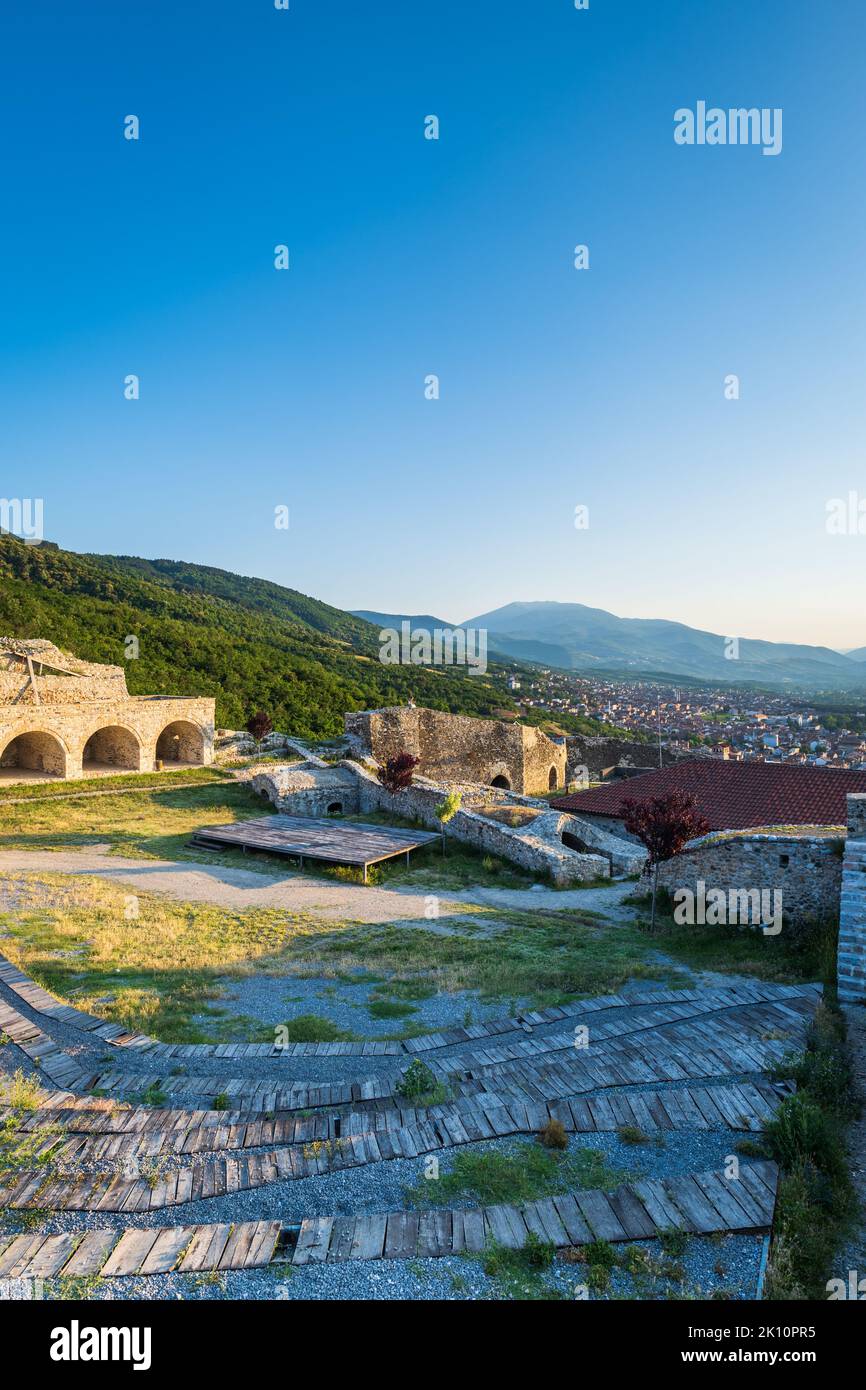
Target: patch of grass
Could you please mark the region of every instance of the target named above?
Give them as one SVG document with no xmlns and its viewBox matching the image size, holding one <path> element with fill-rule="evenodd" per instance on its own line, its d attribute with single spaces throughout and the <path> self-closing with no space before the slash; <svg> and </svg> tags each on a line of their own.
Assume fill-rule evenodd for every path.
<svg viewBox="0 0 866 1390">
<path fill-rule="evenodd" d="M 516 1300 L 558 1300 L 563 1296 L 545 1282 L 543 1276 L 553 1263 L 555 1252 L 553 1244 L 543 1242 L 535 1233 L 530 1232 L 523 1246 L 513 1250 L 494 1241 L 489 1242 L 482 1256 L 482 1267 L 486 1275 L 494 1280 L 500 1297 Z"/>
<path fill-rule="evenodd" d="M 622 1143 L 633 1146 L 639 1146 L 652 1142 L 652 1138 L 638 1127 L 633 1125 L 623 1125 L 618 1128 L 617 1134 Z"/>
<path fill-rule="evenodd" d="M 212 1110 L 219 1111 L 229 1110 L 231 1106 L 230 1096 L 226 1093 L 222 1092 L 213 1097 L 210 1107 Z"/>
<path fill-rule="evenodd" d="M 444 909 L 438 925 L 449 925 L 452 934 L 437 934 L 419 927 L 379 924 L 355 927 L 307 942 L 300 949 L 310 957 L 310 973 L 340 975 L 364 967 L 376 974 L 421 977 L 440 992 L 477 994 L 483 1001 L 529 1000 L 535 1008 L 566 1002 L 580 996 L 616 991 L 626 980 L 638 978 L 674 982 L 678 973 L 649 958 L 649 944 L 641 932 L 622 924 L 612 930 L 602 918 L 581 910 L 526 911 L 486 909 L 476 910 L 470 924 L 447 916 Z"/>
<path fill-rule="evenodd" d="M 659 1241 L 663 1251 L 666 1255 L 678 1258 L 685 1254 L 690 1238 L 688 1232 L 676 1227 L 670 1227 L 659 1232 Z"/>
<path fill-rule="evenodd" d="M 100 1295 L 103 1283 L 102 1277 L 97 1273 L 87 1275 L 63 1275 L 43 1281 L 43 1295 L 51 1300 L 74 1301 L 93 1301 Z"/>
<path fill-rule="evenodd" d="M 355 1036 L 350 1032 L 341 1029 L 329 1019 L 315 1014 L 303 1014 L 295 1017 L 280 1026 L 282 1038 L 285 1029 L 286 1041 L 290 1043 L 312 1042 L 353 1041 Z"/>
<path fill-rule="evenodd" d="M 140 1092 L 135 1099 L 135 1103 L 141 1105 L 147 1105 L 157 1108 L 163 1107 L 168 1102 L 168 1094 L 155 1082 L 148 1087 Z"/>
<path fill-rule="evenodd" d="M 461 1202 L 484 1206 L 502 1204 L 515 1205 L 578 1188 L 583 1189 L 614 1187 L 623 1180 L 624 1174 L 608 1167 L 601 1151 L 584 1148 L 566 1154 L 545 1148 L 537 1144 L 523 1142 L 509 1150 L 459 1150 L 454 1155 L 451 1169 L 435 1180 L 420 1179 L 408 1194 L 419 1204 L 452 1205 L 460 1207 Z"/>
<path fill-rule="evenodd" d="M 263 801 L 246 786 L 210 769 L 130 778 L 89 779 L 79 784 L 36 784 L 22 804 L 5 806 L 0 848 L 61 849 L 97 843 L 110 843 L 113 852 L 129 857 L 203 860 L 215 862 L 213 853 L 188 849 L 188 840 L 199 827 L 257 817 L 264 813 Z M 117 795 L 81 796 L 65 800 L 59 789 L 44 800 L 35 794 L 57 786 L 67 792 L 77 786 L 80 791 L 117 790 Z M 226 862 L 240 863 L 240 854 L 231 854 Z"/>
<path fill-rule="evenodd" d="M 19 1070 L 6 1080 L 2 1098 L 4 1106 L 8 1108 L 6 1115 L 0 1120 L 0 1188 L 13 1174 L 32 1169 L 44 1169 L 47 1178 L 54 1169 L 53 1153 L 56 1145 L 45 1152 L 41 1151 L 47 1139 L 55 1136 L 59 1144 L 64 1132 L 58 1124 L 45 1124 L 33 1131 L 22 1131 L 20 1127 L 25 1118 L 39 1107 L 40 1083 L 27 1077 Z"/>
<path fill-rule="evenodd" d="M 403 1018 L 418 1012 L 412 1005 L 396 1000 L 380 998 L 374 998 L 367 1003 L 367 1010 L 371 1017 L 379 1019 L 398 1018 Z"/>
<path fill-rule="evenodd" d="M 697 926 L 677 925 L 673 920 L 670 895 L 660 893 L 655 930 L 650 939 L 667 954 L 696 970 L 739 974 L 787 983 L 799 983 L 820 980 L 827 984 L 834 984 L 838 925 L 830 920 L 815 920 L 796 926 L 786 922 L 778 935 L 766 935 L 758 928 L 747 926 Z M 633 904 L 647 910 L 650 895 L 639 894 L 629 899 Z M 641 922 L 641 927 L 648 935 L 649 913 Z"/>
</svg>

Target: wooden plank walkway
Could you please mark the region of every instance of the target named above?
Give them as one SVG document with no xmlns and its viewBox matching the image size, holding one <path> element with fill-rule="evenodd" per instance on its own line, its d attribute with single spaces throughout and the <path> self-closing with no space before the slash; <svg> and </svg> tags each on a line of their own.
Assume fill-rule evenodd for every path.
<svg viewBox="0 0 866 1390">
<path fill-rule="evenodd" d="M 341 1122 L 338 1136 L 332 1116 L 281 1117 L 234 1125 L 178 1127 L 178 1112 L 123 1111 L 118 1118 L 97 1111 L 93 1123 L 107 1125 L 133 1120 L 139 1127 L 129 1132 L 67 1136 L 58 1119 L 56 1133 L 48 1135 L 42 1151 L 46 1165 L 17 1173 L 0 1192 L 0 1208 L 100 1211 L 152 1211 L 257 1188 L 285 1180 L 297 1180 L 383 1161 L 420 1156 L 495 1137 L 535 1134 L 554 1118 L 570 1133 L 614 1132 L 626 1125 L 640 1129 L 650 1138 L 664 1132 L 705 1130 L 761 1131 L 781 1099 L 780 1091 L 766 1083 L 649 1092 L 567 1099 L 551 1104 L 529 1101 L 524 1105 L 482 1105 L 482 1097 L 440 1105 L 425 1111 L 389 1109 L 371 1114 L 359 1111 Z M 151 1160 L 165 1154 L 195 1155 L 207 1148 L 227 1156 L 193 1161 L 188 1167 L 163 1166 Z M 20 1134 L 36 1134 L 50 1112 L 39 1111 L 19 1127 Z M 84 1161 L 112 1165 L 108 1173 L 74 1171 Z"/>
<path fill-rule="evenodd" d="M 618 1242 L 653 1238 L 673 1227 L 691 1234 L 763 1232 L 772 1226 L 779 1174 L 775 1163 L 742 1163 L 738 1180 L 728 1180 L 720 1170 L 623 1184 L 612 1192 L 578 1191 L 517 1206 L 494 1206 L 478 1210 L 369 1213 L 350 1216 L 321 1216 L 302 1220 L 299 1230 L 271 1221 L 92 1231 L 84 1234 L 0 1236 L 0 1278 L 52 1277 L 93 1273 L 106 1277 L 135 1277 L 177 1271 L 185 1273 L 262 1267 L 283 1256 L 285 1238 L 295 1236 L 291 1264 L 376 1259 L 434 1258 L 482 1251 L 491 1240 L 510 1248 L 522 1248 L 531 1233 L 560 1249 L 599 1239 Z"/>
</svg>

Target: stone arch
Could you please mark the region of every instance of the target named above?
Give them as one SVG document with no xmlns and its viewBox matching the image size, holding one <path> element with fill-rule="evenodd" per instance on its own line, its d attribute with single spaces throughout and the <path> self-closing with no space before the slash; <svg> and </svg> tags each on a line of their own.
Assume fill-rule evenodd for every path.
<svg viewBox="0 0 866 1390">
<path fill-rule="evenodd" d="M 333 801 L 327 807 L 327 815 L 342 815 L 343 811 L 343 804 L 339 801 Z"/>
<path fill-rule="evenodd" d="M 551 766 L 548 779 L 548 784 L 549 790 L 556 790 L 558 783 L 558 775 L 556 766 Z"/>
<path fill-rule="evenodd" d="M 139 737 L 129 728 L 119 725 L 108 725 L 95 730 L 88 738 L 84 746 L 82 756 L 82 769 L 86 775 L 99 771 L 117 768 L 137 771 L 141 771 L 141 747 Z"/>
<path fill-rule="evenodd" d="M 176 720 L 167 725 L 157 737 L 155 752 L 155 758 L 164 762 L 185 765 L 199 765 L 204 763 L 205 745 L 204 734 L 199 726 L 188 721 Z"/>
<path fill-rule="evenodd" d="M 490 784 L 493 787 L 506 790 L 511 790 L 511 783 L 508 777 L 504 774 L 499 774 L 493 778 Z"/>
<path fill-rule="evenodd" d="M 62 778 L 66 776 L 67 760 L 67 751 L 59 737 L 46 731 L 33 730 L 20 733 L 8 740 L 0 754 L 0 773 L 13 780 L 20 778 L 53 776 Z"/>
</svg>

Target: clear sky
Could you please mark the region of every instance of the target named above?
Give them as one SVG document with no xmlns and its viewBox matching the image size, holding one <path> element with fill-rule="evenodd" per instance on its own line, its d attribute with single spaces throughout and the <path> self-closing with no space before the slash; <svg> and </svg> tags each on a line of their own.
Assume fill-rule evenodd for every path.
<svg viewBox="0 0 866 1390">
<path fill-rule="evenodd" d="M 575 600 L 628 616 L 672 618 L 727 634 L 851 646 L 866 644 L 866 535 L 827 535 L 826 503 L 853 490 L 864 500 L 864 5 L 858 0 L 595 0 L 582 12 L 569 0 L 292 0 L 288 12 L 261 0 L 43 0 L 4 7 L 0 75 L 3 211 L 0 221 L 0 494 L 44 498 L 46 536 L 73 549 L 181 558 L 271 578 L 340 606 L 431 612 L 453 622 L 518 599 Z M 674 144 L 674 110 L 708 105 L 783 108 L 783 151 Z M 590 270 L 573 269 L 575 244 L 590 246 Z M 140 400 L 124 400 L 124 378 L 140 375 Z M 274 269 L 274 246 L 289 245 L 290 270 Z M 123 139 L 126 115 L 140 117 L 140 140 Z M 740 376 L 740 400 L 725 400 L 725 376 Z M 439 117 L 440 140 L 424 139 L 424 117 Z M 427 375 L 440 377 L 440 400 L 424 399 Z M 589 507 L 589 529 L 574 529 L 575 506 Z M 278 505 L 290 507 L 289 531 L 273 526 Z"/>
</svg>

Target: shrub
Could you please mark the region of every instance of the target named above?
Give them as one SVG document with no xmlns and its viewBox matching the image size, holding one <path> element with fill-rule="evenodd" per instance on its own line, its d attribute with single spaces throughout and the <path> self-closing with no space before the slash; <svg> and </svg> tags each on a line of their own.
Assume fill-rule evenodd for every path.
<svg viewBox="0 0 866 1390">
<path fill-rule="evenodd" d="M 377 777 L 381 785 L 389 792 L 396 793 L 407 788 L 412 784 L 414 771 L 420 760 L 407 752 L 403 752 L 388 759 L 385 764 L 377 769 Z"/>
<path fill-rule="evenodd" d="M 550 1149 L 566 1149 L 568 1145 L 568 1138 L 563 1125 L 558 1119 L 551 1118 L 548 1123 L 539 1133 L 538 1138 L 541 1144 Z"/>
<path fill-rule="evenodd" d="M 224 1111 L 230 1109 L 230 1097 L 225 1092 L 217 1094 L 213 1099 L 211 1107 L 213 1110 Z"/>
<path fill-rule="evenodd" d="M 252 735 L 258 744 L 273 731 L 273 727 L 272 720 L 268 714 L 260 710 L 253 714 L 246 725 L 247 731 Z"/>
<path fill-rule="evenodd" d="M 644 1133 L 639 1127 L 632 1125 L 623 1125 L 616 1131 L 621 1142 L 630 1145 L 642 1145 L 650 1142 L 649 1136 Z"/>
<path fill-rule="evenodd" d="M 415 1100 L 430 1093 L 437 1087 L 437 1080 L 431 1069 L 425 1064 L 416 1058 L 411 1063 L 395 1087 L 395 1093 L 407 1100 Z"/>
<path fill-rule="evenodd" d="M 786 1097 L 776 1115 L 766 1126 L 766 1140 L 771 1153 L 783 1168 L 790 1170 L 805 1162 L 830 1175 L 838 1174 L 844 1167 L 844 1155 L 837 1136 L 826 1114 L 814 1101 L 798 1094 Z"/>
</svg>

